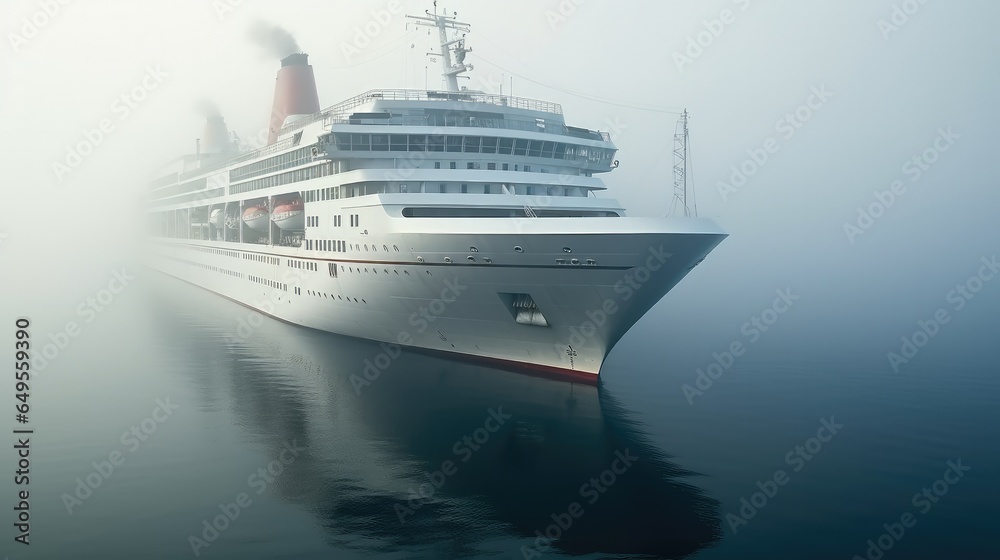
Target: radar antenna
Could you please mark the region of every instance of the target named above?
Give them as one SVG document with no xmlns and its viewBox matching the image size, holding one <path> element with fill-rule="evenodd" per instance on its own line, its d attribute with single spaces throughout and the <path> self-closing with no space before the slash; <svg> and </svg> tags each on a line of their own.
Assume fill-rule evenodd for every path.
<svg viewBox="0 0 1000 560">
<path fill-rule="evenodd" d="M 427 53 L 431 57 L 441 56 L 442 74 L 446 82 L 448 91 L 459 92 L 458 77 L 462 74 L 473 69 L 473 65 L 464 63 L 467 54 L 473 50 L 465 46 L 465 34 L 470 31 L 470 24 L 457 21 L 457 12 L 453 12 L 453 16 L 447 16 L 447 9 L 438 15 L 437 0 L 433 1 L 434 11 L 425 10 L 425 16 L 405 16 L 417 26 L 435 27 L 439 30 L 440 48 L 439 53 Z M 461 37 L 454 39 L 449 39 L 448 30 L 462 33 Z M 454 63 L 452 58 L 454 52 Z"/>
</svg>

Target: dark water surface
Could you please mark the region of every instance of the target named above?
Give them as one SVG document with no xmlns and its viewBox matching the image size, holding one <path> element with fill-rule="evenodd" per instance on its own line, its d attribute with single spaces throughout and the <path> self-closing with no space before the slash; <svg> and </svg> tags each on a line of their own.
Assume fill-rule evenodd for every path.
<svg viewBox="0 0 1000 560">
<path fill-rule="evenodd" d="M 30 547 L 3 545 L 10 558 L 624 558 L 629 557 L 814 559 L 863 557 L 893 559 L 999 557 L 997 380 L 993 367 L 909 368 L 904 376 L 851 363 L 806 362 L 765 347 L 738 359 L 689 403 L 682 385 L 694 385 L 699 356 L 674 358 L 654 327 L 631 333 L 609 360 L 601 388 L 552 381 L 442 359 L 281 324 L 186 284 L 145 271 L 145 279 L 91 323 L 34 376 Z M 36 317 L 33 336 L 42 339 L 59 328 L 55 319 Z M 7 503 L 14 503 L 14 486 L 7 476 Z M 359 384 L 369 363 L 371 383 Z M 552 535 L 551 547 L 536 535 Z"/>
</svg>

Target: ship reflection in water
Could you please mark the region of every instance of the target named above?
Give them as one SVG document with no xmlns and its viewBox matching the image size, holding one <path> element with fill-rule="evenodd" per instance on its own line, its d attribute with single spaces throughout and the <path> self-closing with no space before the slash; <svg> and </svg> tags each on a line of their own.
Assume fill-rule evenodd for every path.
<svg viewBox="0 0 1000 560">
<path fill-rule="evenodd" d="M 451 558 L 486 556 L 532 558 L 565 555 L 647 555 L 682 558 L 716 542 L 721 535 L 719 504 L 691 483 L 697 474 L 683 470 L 645 440 L 645 435 L 610 394 L 597 387 L 550 380 L 458 362 L 283 324 L 269 319 L 257 320 L 250 310 L 166 278 L 173 297 L 183 296 L 184 302 L 163 299 L 161 334 L 165 350 L 186 356 L 196 367 L 189 372 L 204 410 L 231 401 L 241 433 L 276 459 L 290 442 L 303 449 L 268 489 L 281 501 L 304 508 L 326 529 L 330 548 L 372 556 Z"/>
</svg>

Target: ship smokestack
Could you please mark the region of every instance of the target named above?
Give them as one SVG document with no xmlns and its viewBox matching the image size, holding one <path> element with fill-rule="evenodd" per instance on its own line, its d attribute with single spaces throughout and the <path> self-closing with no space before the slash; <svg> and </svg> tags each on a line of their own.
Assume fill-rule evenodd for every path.
<svg viewBox="0 0 1000 560">
<path fill-rule="evenodd" d="M 205 124 L 201 140 L 201 153 L 211 154 L 222 153 L 233 151 L 234 147 L 234 143 L 230 140 L 228 129 L 222 116 L 218 115 L 208 116 Z"/>
<path fill-rule="evenodd" d="M 277 73 L 274 97 L 268 131 L 268 145 L 276 142 L 279 131 L 289 117 L 311 115 L 320 111 L 317 89 L 312 66 L 308 64 L 308 55 L 304 53 L 293 53 L 281 59 L 281 66 Z"/>
</svg>

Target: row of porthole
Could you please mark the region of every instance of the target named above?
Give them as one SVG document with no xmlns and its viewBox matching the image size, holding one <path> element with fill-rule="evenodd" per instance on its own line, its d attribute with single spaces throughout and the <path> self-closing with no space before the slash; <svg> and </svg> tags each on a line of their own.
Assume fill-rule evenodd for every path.
<svg viewBox="0 0 1000 560">
<path fill-rule="evenodd" d="M 595 259 L 587 259 L 585 264 L 593 266 L 597 264 Z M 515 246 L 513 250 L 517 253 L 523 253 L 523 248 L 520 246 Z M 580 260 L 575 258 L 570 260 L 570 263 L 574 265 L 580 265 Z M 489 257 L 484 257 L 483 262 L 487 264 L 492 264 L 492 259 Z M 450 257 L 444 257 L 444 262 L 449 264 L 453 263 L 453 259 Z M 470 246 L 470 252 L 477 253 L 479 252 L 478 248 L 474 246 Z M 566 264 L 566 259 L 556 259 L 556 264 Z M 465 258 L 471 262 L 476 262 L 476 258 L 470 255 Z M 573 250 L 569 247 L 563 247 L 563 251 L 570 254 Z M 424 263 L 425 261 L 422 256 L 417 256 L 417 263 Z"/>
<path fill-rule="evenodd" d="M 348 248 L 360 251 L 362 246 L 361 244 L 349 244 Z M 377 247 L 375 244 L 371 244 L 371 251 L 377 252 Z M 383 244 L 383 251 L 389 252 L 388 246 Z M 395 252 L 399 252 L 398 246 L 393 245 L 393 249 Z M 369 251 L 369 246 L 366 244 L 363 245 L 365 251 Z"/>
<path fill-rule="evenodd" d="M 319 297 L 321 296 L 326 299 L 336 299 L 344 301 L 344 297 L 339 295 L 337 296 L 329 295 L 325 293 L 318 292 L 310 290 L 307 290 L 306 293 L 313 296 Z M 356 298 L 347 297 L 346 301 L 350 302 L 359 303 L 359 300 Z M 366 300 L 362 298 L 360 303 L 367 304 Z"/>
<path fill-rule="evenodd" d="M 352 273 L 356 272 L 358 273 L 362 273 L 362 267 L 355 268 L 350 266 L 346 267 L 344 265 L 340 265 L 340 272 L 348 271 Z M 377 268 L 373 267 L 371 269 L 371 273 L 378 274 Z M 407 270 L 403 270 L 403 274 L 408 277 L 410 274 Z M 433 276 L 429 270 L 425 270 L 425 273 L 429 276 Z M 386 275 L 389 275 L 389 270 L 384 268 L 383 271 Z M 398 269 L 394 269 L 394 274 L 399 275 L 400 274 Z M 369 269 L 366 267 L 363 271 L 365 273 L 369 273 Z"/>
</svg>

